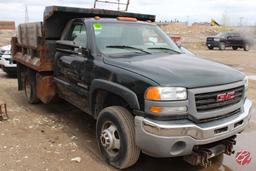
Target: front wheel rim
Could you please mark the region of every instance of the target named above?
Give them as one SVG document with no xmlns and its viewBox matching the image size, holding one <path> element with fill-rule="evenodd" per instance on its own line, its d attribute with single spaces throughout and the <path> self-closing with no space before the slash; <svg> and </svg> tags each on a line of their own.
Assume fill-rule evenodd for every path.
<svg viewBox="0 0 256 171">
<path fill-rule="evenodd" d="M 118 155 L 120 150 L 121 145 L 120 144 L 120 138 L 119 133 L 117 128 L 112 122 L 108 121 L 103 124 L 103 125 L 100 136 L 100 142 L 102 146 L 110 156 L 114 157 Z"/>
</svg>

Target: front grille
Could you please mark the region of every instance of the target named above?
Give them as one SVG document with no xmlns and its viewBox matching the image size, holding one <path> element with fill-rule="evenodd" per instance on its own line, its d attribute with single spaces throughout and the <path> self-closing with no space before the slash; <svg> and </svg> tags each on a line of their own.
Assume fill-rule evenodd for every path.
<svg viewBox="0 0 256 171">
<path fill-rule="evenodd" d="M 209 122 L 225 118 L 230 117 L 234 115 L 238 114 L 242 111 L 241 110 L 240 108 L 232 112 L 222 115 L 214 117 L 213 117 L 202 119 L 199 120 L 198 123 L 202 123 Z"/>
<path fill-rule="evenodd" d="M 207 37 L 207 41 L 214 41 L 214 38 L 210 38 L 212 37 L 208 38 Z"/>
<path fill-rule="evenodd" d="M 195 99 L 197 112 L 205 112 L 218 109 L 236 104 L 240 102 L 243 96 L 244 90 L 244 86 L 240 86 L 240 87 L 219 91 L 206 93 L 198 94 L 195 95 Z M 233 99 L 225 101 L 219 102 L 217 102 L 217 96 L 220 94 L 231 92 L 233 91 L 235 92 L 234 96 L 235 96 Z"/>
</svg>

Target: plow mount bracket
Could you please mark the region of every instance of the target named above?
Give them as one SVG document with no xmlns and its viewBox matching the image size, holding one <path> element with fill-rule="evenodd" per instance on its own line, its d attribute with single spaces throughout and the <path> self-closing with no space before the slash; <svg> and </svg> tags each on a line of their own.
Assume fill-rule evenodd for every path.
<svg viewBox="0 0 256 171">
<path fill-rule="evenodd" d="M 235 136 L 229 138 L 212 144 L 199 146 L 195 146 L 191 155 L 185 156 L 184 155 L 184 160 L 190 164 L 196 166 L 201 166 L 206 168 L 210 166 L 211 166 L 212 162 L 211 159 L 218 155 L 225 154 L 229 155 L 234 154 L 233 146 L 236 144 L 235 138 L 237 137 Z"/>
</svg>

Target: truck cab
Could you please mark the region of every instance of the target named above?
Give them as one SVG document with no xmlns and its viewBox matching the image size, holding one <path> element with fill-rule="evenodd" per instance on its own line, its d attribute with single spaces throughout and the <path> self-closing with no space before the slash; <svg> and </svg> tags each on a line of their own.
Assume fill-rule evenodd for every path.
<svg viewBox="0 0 256 171">
<path fill-rule="evenodd" d="M 48 103 L 56 96 L 62 98 L 96 119 L 96 137 L 100 152 L 105 160 L 111 165 L 117 168 L 122 169 L 129 167 L 136 163 L 141 152 L 154 157 L 172 157 L 183 156 L 185 160 L 194 165 L 209 166 L 211 158 L 224 154 L 232 154 L 236 135 L 244 130 L 251 116 L 252 102 L 247 98 L 248 80 L 243 73 L 224 65 L 183 53 L 175 43 L 154 23 L 155 16 L 150 15 L 91 9 L 81 9 L 55 6 L 46 8 L 43 23 L 34 23 L 19 25 L 19 36 L 12 39 L 13 56 L 18 65 L 18 76 L 19 90 L 24 90 L 28 102 L 33 104 L 39 102 Z"/>
</svg>

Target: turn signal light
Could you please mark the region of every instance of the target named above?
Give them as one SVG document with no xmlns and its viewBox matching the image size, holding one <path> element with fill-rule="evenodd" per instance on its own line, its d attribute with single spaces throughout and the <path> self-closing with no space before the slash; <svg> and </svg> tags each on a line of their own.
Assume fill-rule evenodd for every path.
<svg viewBox="0 0 256 171">
<path fill-rule="evenodd" d="M 154 106 L 150 106 L 150 108 L 149 108 L 152 113 L 161 113 L 162 111 L 161 107 Z"/>
<path fill-rule="evenodd" d="M 150 100 L 160 100 L 161 99 L 159 89 L 156 87 L 149 87 L 146 92 L 145 95 L 145 99 Z"/>
</svg>

